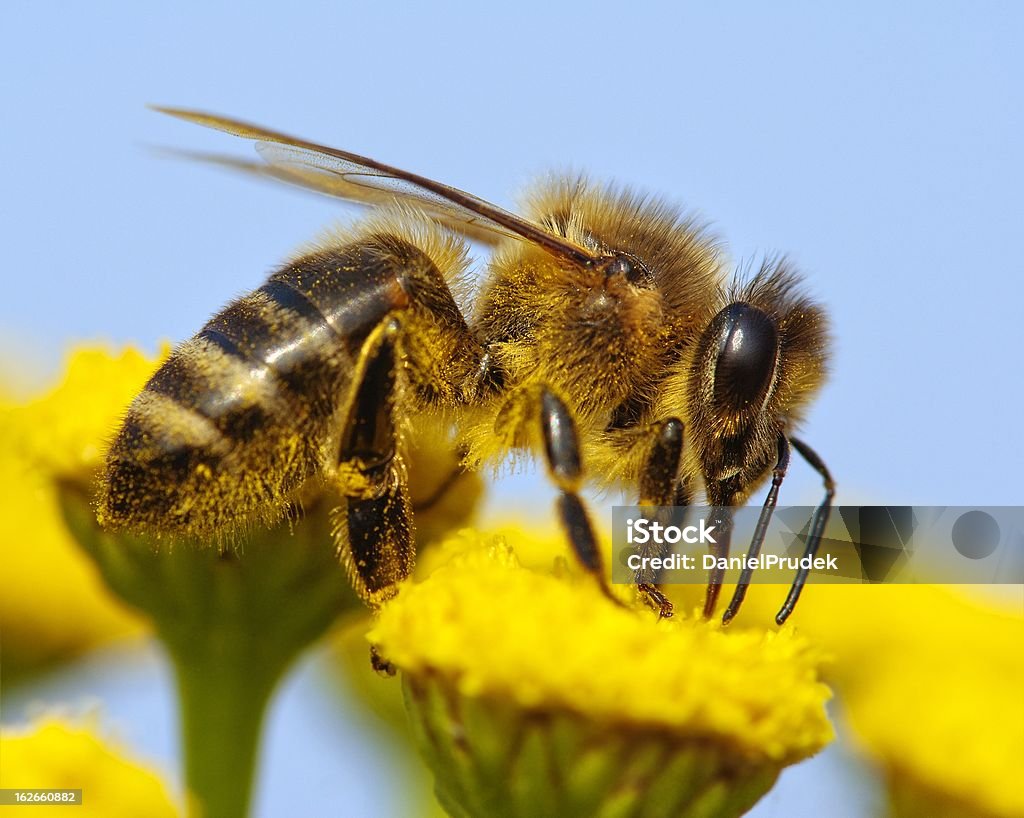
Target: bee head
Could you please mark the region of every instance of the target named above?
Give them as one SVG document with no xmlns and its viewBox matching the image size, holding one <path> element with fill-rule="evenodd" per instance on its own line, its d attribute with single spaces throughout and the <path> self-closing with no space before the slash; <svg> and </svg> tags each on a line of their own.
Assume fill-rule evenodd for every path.
<svg viewBox="0 0 1024 818">
<path fill-rule="evenodd" d="M 681 372 L 687 393 L 687 413 L 701 449 L 704 472 L 720 480 L 735 474 L 746 464 L 757 464 L 753 471 L 774 461 L 778 433 L 792 428 L 824 380 L 829 354 L 829 339 L 826 317 L 821 307 L 801 293 L 800 278 L 785 259 L 767 259 L 751 280 L 737 280 L 725 294 L 724 304 L 706 326 Z"/>
</svg>

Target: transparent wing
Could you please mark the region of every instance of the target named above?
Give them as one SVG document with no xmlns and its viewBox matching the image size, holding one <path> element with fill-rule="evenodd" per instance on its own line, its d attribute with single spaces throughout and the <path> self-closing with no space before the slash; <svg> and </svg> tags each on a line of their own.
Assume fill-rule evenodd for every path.
<svg viewBox="0 0 1024 818">
<path fill-rule="evenodd" d="M 398 199 L 410 201 L 436 219 L 473 238 L 492 244 L 502 237 L 522 238 L 518 234 L 496 222 L 469 209 L 454 204 L 440 194 L 424 190 L 402 179 L 367 170 L 356 163 L 324 156 L 316 151 L 268 142 L 258 142 L 255 148 L 272 171 L 269 176 L 335 197 L 372 205 L 384 204 Z M 330 169 L 323 167 L 327 159 L 332 159 L 335 166 Z"/>
<path fill-rule="evenodd" d="M 245 159 L 237 156 L 212 152 L 185 150 L 174 148 L 159 147 L 151 149 L 158 155 L 210 165 L 251 177 L 274 180 L 299 187 L 305 190 L 370 206 L 394 203 L 397 194 L 350 183 L 341 178 L 318 170 L 312 171 L 300 166 L 273 165 L 259 159 Z M 433 206 L 428 200 L 411 197 L 419 209 L 427 213 L 431 218 L 475 241 L 494 246 L 503 237 L 520 237 L 472 214 L 456 211 L 449 207 Z"/>
<path fill-rule="evenodd" d="M 553 234 L 536 224 L 461 190 L 353 153 L 313 143 L 226 117 L 177 108 L 155 107 L 157 111 L 256 142 L 256 150 L 268 165 L 261 173 L 259 164 L 207 155 L 199 156 L 215 163 L 281 180 L 336 197 L 371 204 L 378 204 L 396 199 L 411 201 L 440 220 L 473 237 L 490 236 L 491 243 L 499 236 L 510 236 L 532 242 L 552 253 L 588 267 L 600 258 L 574 242 Z"/>
</svg>

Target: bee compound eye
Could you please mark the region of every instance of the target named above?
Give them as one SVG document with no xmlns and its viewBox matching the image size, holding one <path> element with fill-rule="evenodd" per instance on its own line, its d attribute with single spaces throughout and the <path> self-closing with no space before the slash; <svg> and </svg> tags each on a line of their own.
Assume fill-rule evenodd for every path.
<svg viewBox="0 0 1024 818">
<path fill-rule="evenodd" d="M 774 380 L 779 350 L 779 337 L 775 322 L 761 310 L 743 302 L 737 302 L 729 305 L 720 312 L 713 323 L 717 330 L 718 347 L 715 367 L 714 398 L 719 405 L 734 410 L 741 410 L 765 401 Z"/>
</svg>

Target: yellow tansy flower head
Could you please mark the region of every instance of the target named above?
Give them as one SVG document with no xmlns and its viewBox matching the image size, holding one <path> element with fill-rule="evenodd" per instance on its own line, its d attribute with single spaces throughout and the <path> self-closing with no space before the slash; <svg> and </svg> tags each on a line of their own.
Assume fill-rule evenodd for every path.
<svg viewBox="0 0 1024 818">
<path fill-rule="evenodd" d="M 37 399 L 20 406 L 5 407 L 4 414 L 8 422 L 2 432 L 13 451 L 21 452 L 25 459 L 53 473 L 66 474 L 97 468 L 101 462 L 107 443 L 131 400 L 141 389 L 158 364 L 170 352 L 166 345 L 155 359 L 131 347 L 114 354 L 101 347 L 83 346 L 73 351 L 69 357 L 62 380 L 56 387 Z"/>
<path fill-rule="evenodd" d="M 868 671 L 856 677 L 844 689 L 843 707 L 861 747 L 881 768 L 888 781 L 895 816 L 936 815 L 979 818 L 1018 818 L 1024 815 L 1024 621 L 1021 611 L 1002 610 L 972 602 L 948 589 L 912 586 L 885 588 L 885 614 L 901 627 L 891 627 Z"/>
<path fill-rule="evenodd" d="M 0 403 L 0 556 L 6 581 L 0 599 L 0 628 L 4 636 L 3 654 L 4 676 L 71 654 L 109 638 L 140 630 L 139 623 L 107 594 L 93 568 L 68 535 L 59 510 L 53 480 L 55 474 L 72 474 L 91 485 L 93 471 L 101 461 L 103 448 L 128 403 L 156 367 L 157 361 L 132 348 L 113 355 L 102 348 L 83 347 L 70 354 L 61 381 L 47 392 L 29 401 Z"/>
<path fill-rule="evenodd" d="M 959 589 L 920 585 L 813 585 L 806 590 L 797 627 L 829 657 L 824 672 L 836 687 L 841 711 L 850 726 L 859 749 L 879 768 L 889 787 L 893 815 L 908 818 L 939 815 L 951 818 L 1024 818 L 1024 614 L 1019 587 L 1015 603 L 999 605 L 979 600 L 993 589 L 975 589 L 975 600 Z M 775 609 L 774 600 L 755 587 L 747 613 L 761 613 L 767 622 Z"/>
<path fill-rule="evenodd" d="M 438 796 L 453 815 L 540 815 L 607 815 L 629 804 L 677 804 L 671 815 L 740 815 L 770 787 L 782 767 L 818 751 L 833 737 L 824 706 L 830 692 L 817 678 L 815 664 L 803 641 L 791 633 L 728 632 L 715 625 L 693 620 L 658 621 L 647 611 L 635 611 L 610 603 L 590 581 L 522 568 L 510 540 L 532 550 L 527 536 L 485 537 L 469 531 L 446 542 L 446 562 L 421 583 L 407 586 L 384 610 L 369 636 L 384 656 L 403 671 L 410 711 L 425 755 L 435 774 Z"/>
<path fill-rule="evenodd" d="M 174 818 L 183 814 L 172 802 L 167 787 L 157 774 L 125 758 L 119 749 L 104 741 L 86 727 L 69 725 L 49 717 L 27 730 L 5 729 L 0 736 L 0 788 L 17 789 L 82 789 L 82 804 L 71 809 L 71 813 L 82 818 Z M 32 816 L 67 816 L 69 807 L 65 804 L 35 804 L 28 809 Z M 25 805 L 0 807 L 0 814 L 23 815 Z"/>
</svg>

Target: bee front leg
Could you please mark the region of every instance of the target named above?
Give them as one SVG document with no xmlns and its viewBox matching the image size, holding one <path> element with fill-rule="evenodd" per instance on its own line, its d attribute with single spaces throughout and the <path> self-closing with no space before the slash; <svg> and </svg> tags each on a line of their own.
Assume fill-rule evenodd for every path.
<svg viewBox="0 0 1024 818">
<path fill-rule="evenodd" d="M 616 603 L 622 604 L 611 589 L 597 542 L 585 507 L 578 493 L 583 474 L 579 442 L 575 422 L 563 401 L 545 387 L 540 390 L 540 418 L 545 453 L 549 474 L 561 492 L 557 502 L 558 513 L 573 550 L 584 569 L 596 578 L 606 596 Z"/>
<path fill-rule="evenodd" d="M 815 511 L 811 521 L 804 556 L 813 559 L 816 555 L 824 529 L 828 521 L 835 492 L 835 484 L 828 469 L 818 454 L 806 444 L 795 438 L 790 438 L 791 444 L 810 466 L 818 472 L 823 480 L 825 488 L 825 496 Z M 793 611 L 807 579 L 809 568 L 800 568 L 785 602 L 776 616 L 776 623 L 781 626 Z"/>
<path fill-rule="evenodd" d="M 710 528 L 716 528 L 715 544 L 711 549 L 713 556 L 718 560 L 729 557 L 733 524 L 733 508 L 740 493 L 735 478 L 723 481 L 708 481 L 706 488 L 709 502 L 712 506 L 711 523 Z M 725 569 L 717 564 L 709 573 L 703 615 L 704 619 L 709 619 L 713 616 L 718 597 L 720 593 L 725 573 Z"/>
<path fill-rule="evenodd" d="M 388 318 L 372 332 L 361 349 L 354 382 L 346 408 L 334 482 L 344 499 L 334 514 L 333 531 L 342 560 L 354 589 L 370 607 L 376 608 L 396 594 L 399 583 L 411 574 L 414 563 L 414 548 L 412 538 L 412 513 L 405 465 L 399 452 L 395 410 L 402 393 L 398 365 L 402 326 L 396 318 Z"/>
<path fill-rule="evenodd" d="M 763 505 L 748 552 L 746 564 L 741 574 L 732 598 L 723 616 L 723 624 L 728 624 L 737 614 L 745 596 L 753 573 L 753 568 L 749 567 L 758 557 L 763 544 L 770 521 L 777 503 L 778 493 L 788 468 L 790 457 L 789 440 L 780 432 L 777 443 L 778 458 L 773 472 L 772 483 Z"/>
</svg>

